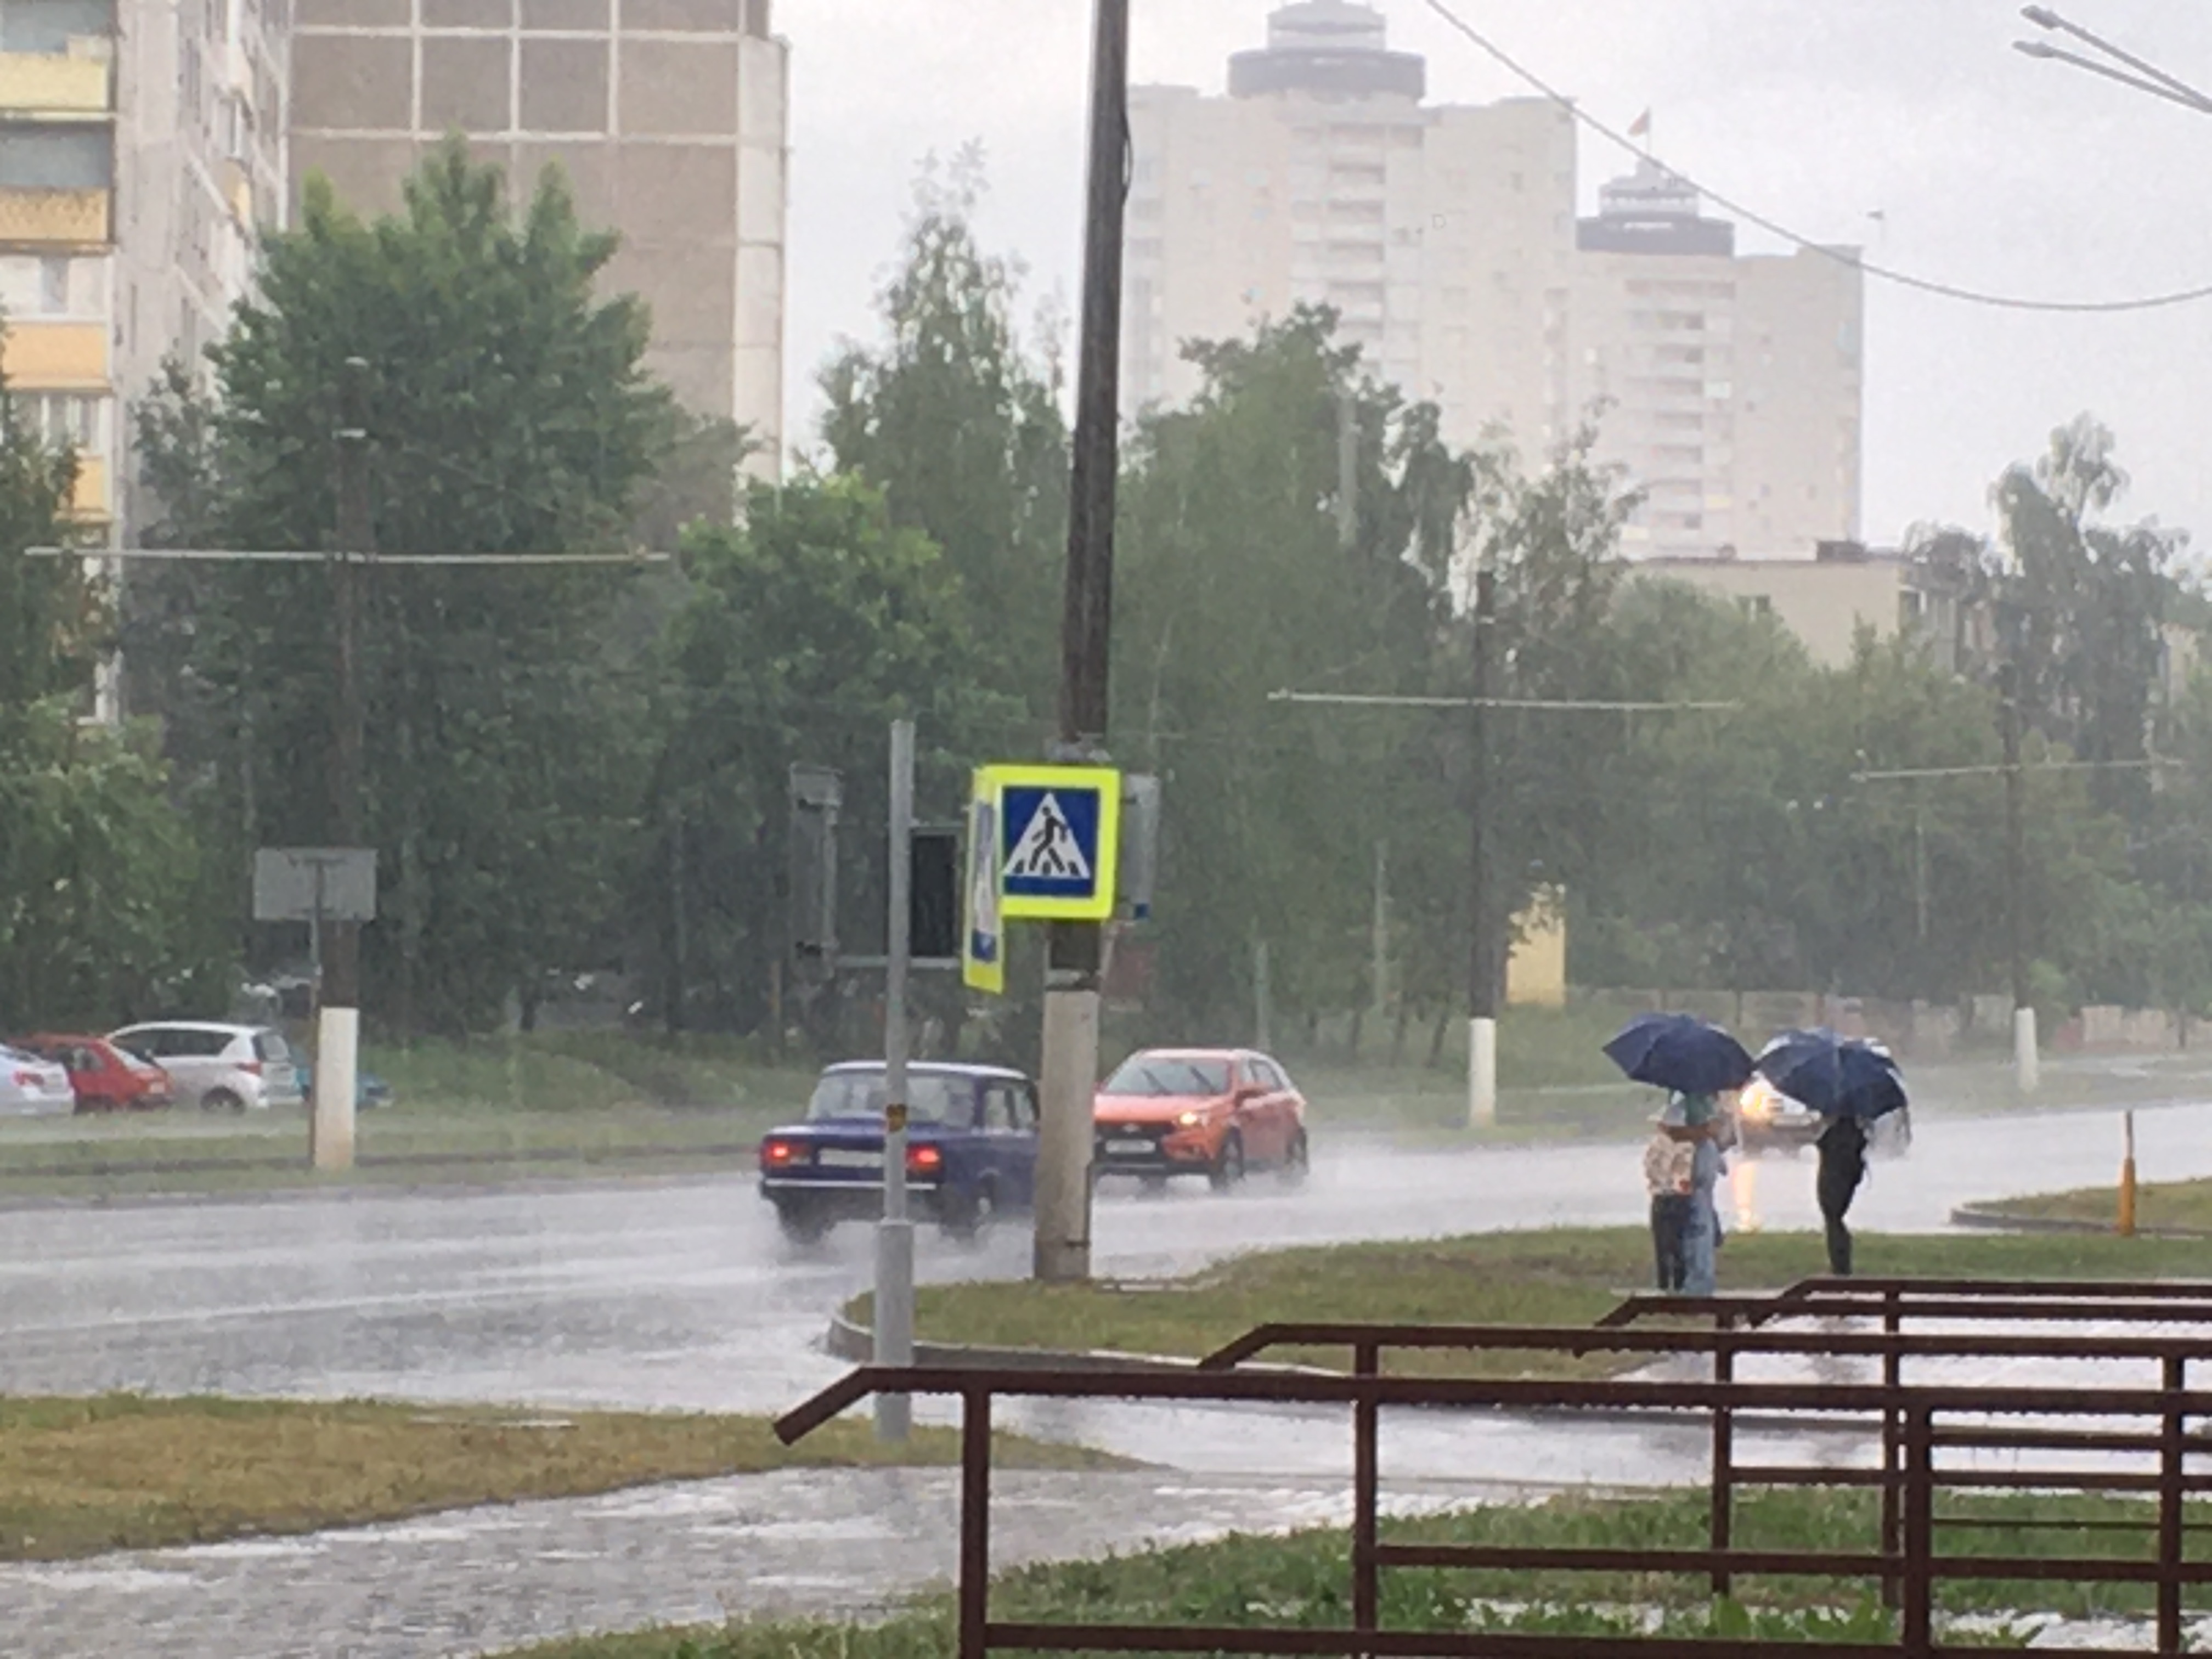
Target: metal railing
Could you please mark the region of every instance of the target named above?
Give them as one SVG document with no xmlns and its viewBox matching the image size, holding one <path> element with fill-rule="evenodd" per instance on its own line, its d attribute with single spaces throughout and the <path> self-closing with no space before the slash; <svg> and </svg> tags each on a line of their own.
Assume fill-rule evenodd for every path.
<svg viewBox="0 0 2212 1659">
<path fill-rule="evenodd" d="M 1379 1617 L 1381 1575 L 1404 1569 L 1693 1575 L 1726 1595 L 1740 1577 L 1780 1576 L 1879 1582 L 1899 1622 L 1895 1644 L 1820 1644 L 1825 1653 L 1937 1655 L 1935 1613 L 1942 1585 L 1974 1580 L 2151 1586 L 2159 1653 L 2182 1652 L 2185 1591 L 2212 1582 L 2212 1564 L 2189 1559 L 2190 1496 L 2212 1491 L 2212 1474 L 2191 1465 L 2212 1455 L 2212 1443 L 2191 1436 L 2191 1420 L 2212 1418 L 2212 1394 L 2187 1389 L 2189 1362 L 2212 1357 L 2212 1285 L 2112 1286 L 1811 1280 L 1771 1297 L 1698 1302 L 1637 1297 L 1589 1329 L 1285 1324 L 1261 1327 L 1186 1373 L 867 1368 L 854 1372 L 781 1420 L 777 1431 L 788 1443 L 877 1393 L 950 1395 L 961 1401 L 962 1504 L 957 1605 L 960 1659 L 1012 1650 L 1391 1656 L 1727 1659 L 1793 1644 L 1382 1629 Z M 995 1622 L 989 1618 L 991 1436 L 995 1401 L 1014 1398 L 1349 1407 L 1353 1423 L 1351 1624 L 1341 1630 Z M 1586 1416 L 1650 1412 L 1709 1415 L 1712 1428 L 1712 1507 L 1707 1548 L 1662 1550 L 1385 1542 L 1381 1534 L 1380 1416 L 1384 1407 L 1437 1407 Z M 1881 1491 L 1879 1543 L 1874 1551 L 1744 1548 L 1735 1541 L 1735 1494 L 1757 1486 Z M 1384 1375 L 1385 1352 L 1442 1350 L 1474 1355 L 1710 1357 L 1710 1380 Z M 1789 1428 L 1840 1414 L 1881 1424 L 1883 1456 L 1875 1468 L 1748 1463 L 1737 1458 L 1734 1430 L 1747 1417 Z M 1966 1386 L 1908 1381 L 1901 1370 L 1911 1358 L 2140 1360 L 2157 1366 L 2155 1386 Z M 1936 1548 L 1939 1531 L 1966 1526 L 2151 1533 L 2148 1557 L 1946 1554 Z M 1978 1491 L 2148 1496 L 2148 1516 L 1978 1518 L 1939 1514 L 1939 1493 Z M 2188 1335 L 2096 1337 L 2039 1330 L 1916 1332 L 1900 1328 L 1917 1318 L 2026 1322 L 2113 1318 L 2116 1308 L 2154 1303 L 2164 1321 L 2199 1325 Z M 1733 1368 L 1747 1355 L 1879 1358 L 1881 1382 L 1739 1381 Z M 1238 1372 L 1240 1361 L 1280 1346 L 1348 1347 L 1349 1375 Z M 1824 1317 L 1846 1306 L 1853 1316 L 1882 1317 L 1882 1331 L 1771 1329 L 1780 1320 Z M 2021 1462 L 2039 1452 L 2137 1458 L 2153 1467 L 2070 1468 Z M 1658 1312 L 1711 1319 L 1711 1329 L 1632 1328 Z M 2009 1468 L 1954 1467 L 1944 1453 L 2007 1454 Z"/>
</svg>

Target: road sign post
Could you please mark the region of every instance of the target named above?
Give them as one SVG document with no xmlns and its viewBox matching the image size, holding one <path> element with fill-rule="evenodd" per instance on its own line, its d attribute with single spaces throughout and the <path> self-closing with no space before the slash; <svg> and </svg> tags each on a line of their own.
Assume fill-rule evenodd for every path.
<svg viewBox="0 0 2212 1659">
<path fill-rule="evenodd" d="M 915 775 L 915 726 L 910 720 L 895 721 L 890 734 L 888 937 L 884 1027 L 885 1058 L 884 1211 L 877 1241 L 873 1358 L 880 1366 L 902 1367 L 912 1362 L 914 1308 L 914 1233 L 908 1210 L 906 1164 L 908 1139 L 908 1036 L 906 1003 L 911 952 L 910 890 Z M 902 1443 L 911 1432 L 911 1397 L 888 1394 L 876 1397 L 876 1426 L 879 1439 Z"/>
</svg>

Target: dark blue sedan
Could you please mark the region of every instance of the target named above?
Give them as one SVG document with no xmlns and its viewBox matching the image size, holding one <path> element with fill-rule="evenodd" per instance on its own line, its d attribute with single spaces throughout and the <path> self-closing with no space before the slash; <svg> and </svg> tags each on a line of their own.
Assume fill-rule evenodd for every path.
<svg viewBox="0 0 2212 1659">
<path fill-rule="evenodd" d="M 1022 1073 L 994 1066 L 934 1063 L 909 1068 L 907 1171 L 912 1209 L 956 1237 L 971 1237 L 999 1212 L 1028 1210 L 1033 1200 L 1039 1113 L 1036 1085 Z M 817 1082 L 805 1123 L 776 1129 L 762 1140 L 759 1154 L 763 1195 L 773 1204 L 785 1234 L 800 1241 L 817 1240 L 839 1221 L 878 1218 L 883 1209 L 885 1068 L 880 1060 L 832 1066 Z"/>
</svg>

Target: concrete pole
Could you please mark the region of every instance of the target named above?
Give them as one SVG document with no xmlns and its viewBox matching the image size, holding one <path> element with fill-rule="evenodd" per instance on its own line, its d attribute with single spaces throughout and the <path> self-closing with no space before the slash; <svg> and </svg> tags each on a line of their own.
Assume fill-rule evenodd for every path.
<svg viewBox="0 0 2212 1659">
<path fill-rule="evenodd" d="M 1096 0 L 1085 223 L 1085 258 L 1065 589 L 1058 760 L 1103 764 L 1108 725 L 1115 498 L 1118 470 L 1119 363 L 1128 132 L 1129 0 Z M 1101 1017 L 1103 928 L 1099 923 L 1060 921 L 1050 924 L 1040 1081 L 1042 1094 L 1036 1186 L 1033 1273 L 1042 1283 L 1087 1280 L 1091 1269 L 1091 1170 Z"/>
<path fill-rule="evenodd" d="M 2005 791 L 2008 941 L 2014 1009 L 2014 1036 L 2016 1088 L 2023 1095 L 2036 1093 L 2039 1086 L 2039 1045 L 2028 973 L 2025 916 L 2026 865 L 2023 787 L 2017 672 L 2009 663 L 2002 671 L 2001 714 Z"/>
<path fill-rule="evenodd" d="M 913 1362 L 915 1243 L 908 1208 L 906 1163 L 908 1143 L 908 1036 L 906 1004 L 911 951 L 910 893 L 915 730 L 911 720 L 895 721 L 890 735 L 888 939 L 884 1032 L 886 1077 L 883 1213 L 877 1237 L 873 1358 L 878 1366 L 906 1366 Z M 876 1401 L 876 1429 L 880 1440 L 902 1443 L 911 1431 L 911 1397 L 878 1394 Z"/>
<path fill-rule="evenodd" d="M 1487 817 L 1491 781 L 1487 699 L 1491 695 L 1492 632 L 1495 611 L 1495 574 L 1486 558 L 1477 568 L 1473 623 L 1474 692 L 1470 731 L 1472 799 L 1469 818 L 1470 888 L 1468 1123 L 1477 1132 L 1494 1127 L 1497 1121 L 1497 1023 L 1495 956 L 1487 932 L 1491 899 Z"/>
<path fill-rule="evenodd" d="M 329 763 L 331 815 L 336 846 L 349 848 L 362 845 L 364 712 L 359 661 L 361 589 L 374 541 L 366 425 L 367 362 L 349 357 L 344 364 L 343 421 L 335 435 L 337 506 L 337 546 L 329 566 L 335 640 L 336 691 Z M 318 1171 L 343 1172 L 354 1167 L 360 1012 L 360 922 L 348 919 L 325 927 L 323 982 L 318 1009 L 315 1084 L 310 1123 L 310 1160 Z"/>
</svg>

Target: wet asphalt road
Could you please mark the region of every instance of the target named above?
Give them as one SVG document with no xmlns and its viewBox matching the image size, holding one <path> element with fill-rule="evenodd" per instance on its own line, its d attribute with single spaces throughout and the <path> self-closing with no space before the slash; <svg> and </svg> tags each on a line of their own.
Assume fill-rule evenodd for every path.
<svg viewBox="0 0 2212 1659">
<path fill-rule="evenodd" d="M 853 1226 L 811 1254 L 786 1247 L 746 1174 L 679 1182 L 462 1194 L 313 1196 L 240 1203 L 48 1208 L 0 1213 L 0 1390 L 76 1392 L 113 1389 L 763 1411 L 787 1407 L 842 1369 L 817 1348 L 827 1311 L 867 1281 L 869 1231 Z M 1096 1267 L 1103 1274 L 1139 1275 L 1186 1270 L 1228 1254 L 1265 1246 L 1640 1220 L 1644 1207 L 1635 1145 L 1409 1152 L 1366 1140 L 1321 1140 L 1310 1185 L 1291 1192 L 1261 1178 L 1227 1199 L 1195 1188 L 1152 1198 L 1107 1189 L 1095 1219 Z M 1937 1229 L 1960 1201 L 2108 1179 L 2118 1162 L 2117 1114 L 2072 1113 L 1924 1122 L 1908 1160 L 1879 1163 L 1853 1218 L 1872 1229 Z M 2139 1155 L 2147 1179 L 2212 1175 L 2212 1105 L 2138 1111 Z M 1771 1158 L 1748 1164 L 1734 1194 L 1768 1228 L 1814 1226 L 1811 1161 Z M 924 1276 L 1018 1276 L 1027 1271 L 1027 1236 L 1013 1226 L 970 1249 L 923 1237 Z M 1035 1424 L 1158 1456 L 1162 1424 L 1109 1412 Z M 1312 1472 L 1288 1437 L 1267 1434 L 1220 1451 L 1235 1468 Z"/>
</svg>

